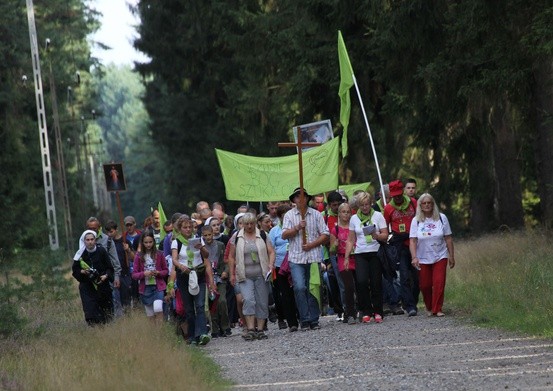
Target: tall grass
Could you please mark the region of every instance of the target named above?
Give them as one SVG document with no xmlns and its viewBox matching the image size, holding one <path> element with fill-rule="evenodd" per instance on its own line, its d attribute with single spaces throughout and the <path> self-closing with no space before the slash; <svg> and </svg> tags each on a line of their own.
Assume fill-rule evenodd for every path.
<svg viewBox="0 0 553 391">
<path fill-rule="evenodd" d="M 445 297 L 445 306 L 455 308 L 478 324 L 493 327 L 497 327 L 553 339 L 553 242 L 547 232 L 528 231 L 491 235 L 474 240 L 457 241 L 455 245 L 456 265 L 454 269 L 448 270 Z"/>
<path fill-rule="evenodd" d="M 122 389 L 145 390 L 159 389 L 168 390 L 186 389 L 195 390 L 211 390 L 224 388 L 227 384 L 220 376 L 218 367 L 196 348 L 187 346 L 176 335 L 170 324 L 156 324 L 148 319 L 143 312 L 138 310 L 106 326 L 92 328 L 85 325 L 79 299 L 75 299 L 62 306 L 35 309 L 31 315 L 41 318 L 34 323 L 42 329 L 39 335 L 20 335 L 0 342 L 0 389 L 51 390 L 75 390 Z"/>
</svg>

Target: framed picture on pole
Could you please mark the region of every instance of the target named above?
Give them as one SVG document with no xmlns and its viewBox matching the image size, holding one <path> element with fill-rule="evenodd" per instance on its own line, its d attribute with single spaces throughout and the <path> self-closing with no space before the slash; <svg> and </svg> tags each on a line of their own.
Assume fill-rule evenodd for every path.
<svg viewBox="0 0 553 391">
<path fill-rule="evenodd" d="M 294 140 L 297 144 L 298 140 L 298 128 L 301 129 L 301 134 L 303 144 L 309 142 L 312 143 L 318 143 L 322 144 L 332 139 L 333 139 L 333 132 L 331 122 L 329 119 L 325 120 L 296 126 L 293 127 Z M 301 149 L 304 151 L 309 149 L 313 147 L 305 147 Z"/>
<path fill-rule="evenodd" d="M 103 165 L 103 169 L 105 178 L 106 187 L 107 191 L 113 192 L 126 191 L 126 186 L 124 174 L 123 169 L 123 165 L 120 163 L 111 163 Z"/>
</svg>

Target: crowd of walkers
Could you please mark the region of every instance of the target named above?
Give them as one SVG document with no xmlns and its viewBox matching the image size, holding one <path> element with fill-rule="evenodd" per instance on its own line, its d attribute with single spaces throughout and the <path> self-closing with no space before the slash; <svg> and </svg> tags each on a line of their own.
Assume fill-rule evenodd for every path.
<svg viewBox="0 0 553 391">
<path fill-rule="evenodd" d="M 357 191 L 349 200 L 345 193 L 338 191 L 312 196 L 304 189 L 296 188 L 286 201 L 268 202 L 266 211 L 259 212 L 247 205 L 240 206 L 235 215 L 228 215 L 221 203 L 198 202 L 193 214 L 175 213 L 165 224 L 161 224 L 159 211 L 154 209 L 139 229 L 133 216 L 125 216 L 123 233 L 114 221 L 108 221 L 102 226 L 96 217 L 87 220 L 72 267 L 73 276 L 77 280 L 86 322 L 90 325 L 103 324 L 135 307 L 142 306 L 146 315 L 155 322 L 174 321 L 180 334 L 191 344 L 204 345 L 214 338 L 226 337 L 238 331 L 246 341 L 267 339 L 268 322 L 291 332 L 320 329 L 320 314 L 334 314 L 336 320 L 350 325 L 358 323 L 382 323 L 387 315 L 417 316 L 420 292 L 428 316 L 444 316 L 443 307 L 446 269 L 455 265 L 452 233 L 447 217 L 441 213 L 433 197 L 428 192 L 416 198 L 416 181 L 410 179 L 405 181 L 395 180 L 384 186 L 376 201 L 369 192 Z"/>
</svg>

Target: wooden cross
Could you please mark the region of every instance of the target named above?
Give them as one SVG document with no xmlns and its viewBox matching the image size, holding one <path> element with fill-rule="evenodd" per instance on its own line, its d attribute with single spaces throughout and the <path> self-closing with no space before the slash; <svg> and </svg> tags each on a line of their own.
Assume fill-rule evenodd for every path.
<svg viewBox="0 0 553 391">
<path fill-rule="evenodd" d="M 299 179 L 300 197 L 303 199 L 305 196 L 304 192 L 303 177 L 302 147 L 311 147 L 323 145 L 320 143 L 315 143 L 311 142 L 303 143 L 302 140 L 301 128 L 298 125 L 297 130 L 297 143 L 289 143 L 291 142 L 283 143 L 278 143 L 278 147 L 296 147 L 298 151 L 299 175 Z M 306 233 L 305 229 L 302 229 L 302 243 L 305 245 L 307 242 Z M 300 211 L 302 220 L 305 220 L 306 211 L 306 207 L 301 207 Z"/>
</svg>

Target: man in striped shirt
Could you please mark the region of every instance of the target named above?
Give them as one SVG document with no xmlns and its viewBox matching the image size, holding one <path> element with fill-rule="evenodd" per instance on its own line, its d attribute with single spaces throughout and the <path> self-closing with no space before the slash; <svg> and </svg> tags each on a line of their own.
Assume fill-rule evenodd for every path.
<svg viewBox="0 0 553 391">
<path fill-rule="evenodd" d="M 329 231 L 320 212 L 307 206 L 312 197 L 304 190 L 302 196 L 300 188 L 296 188 L 289 198 L 296 206 L 284 215 L 282 229 L 282 239 L 289 240 L 288 259 L 294 287 L 294 292 L 302 330 L 319 329 L 319 321 L 320 311 L 318 301 L 309 291 L 310 272 L 312 263 L 320 263 L 322 259 L 322 246 L 329 241 Z M 305 231 L 306 240 L 304 245 L 301 231 Z M 306 211 L 303 219 L 301 211 Z"/>
</svg>

